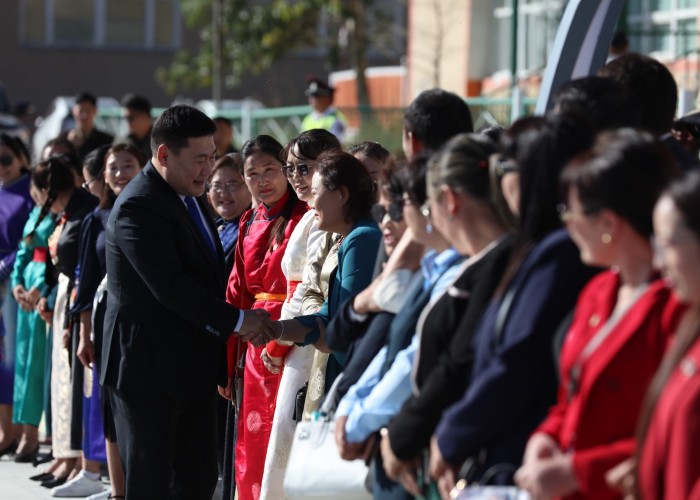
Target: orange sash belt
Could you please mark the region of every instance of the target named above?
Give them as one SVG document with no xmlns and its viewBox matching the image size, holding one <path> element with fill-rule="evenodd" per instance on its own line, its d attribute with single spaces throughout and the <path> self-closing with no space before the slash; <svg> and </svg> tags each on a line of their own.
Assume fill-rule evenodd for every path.
<svg viewBox="0 0 700 500">
<path fill-rule="evenodd" d="M 270 293 L 262 292 L 264 293 L 259 293 L 255 295 L 256 301 L 267 301 L 280 302 L 284 302 L 287 296 L 286 294 Z"/>
</svg>

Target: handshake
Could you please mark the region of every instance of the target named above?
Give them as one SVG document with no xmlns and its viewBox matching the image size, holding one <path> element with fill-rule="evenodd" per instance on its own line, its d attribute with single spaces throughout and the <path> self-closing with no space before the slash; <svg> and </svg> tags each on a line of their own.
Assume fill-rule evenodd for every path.
<svg viewBox="0 0 700 500">
<path fill-rule="evenodd" d="M 244 316 L 242 325 L 238 335 L 242 341 L 246 341 L 250 342 L 255 346 L 265 345 L 272 340 L 279 340 L 284 330 L 281 323 L 270 319 L 269 314 L 264 310 L 258 309 L 241 311 Z"/>
</svg>

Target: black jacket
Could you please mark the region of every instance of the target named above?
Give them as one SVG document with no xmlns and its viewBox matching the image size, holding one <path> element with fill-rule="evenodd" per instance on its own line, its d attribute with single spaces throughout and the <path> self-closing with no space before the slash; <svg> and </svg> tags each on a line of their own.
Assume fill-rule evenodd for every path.
<svg viewBox="0 0 700 500">
<path fill-rule="evenodd" d="M 468 384 L 474 357 L 472 341 L 478 323 L 501 279 L 510 255 L 512 238 L 507 237 L 475 263 L 465 262 L 466 268 L 442 297 L 430 306 L 420 330 L 421 334 L 420 346 L 415 363 L 414 372 L 418 392 L 409 398 L 389 426 L 390 438 L 393 451 L 401 459 L 413 458 L 427 445 L 444 409 L 463 395 Z"/>
</svg>

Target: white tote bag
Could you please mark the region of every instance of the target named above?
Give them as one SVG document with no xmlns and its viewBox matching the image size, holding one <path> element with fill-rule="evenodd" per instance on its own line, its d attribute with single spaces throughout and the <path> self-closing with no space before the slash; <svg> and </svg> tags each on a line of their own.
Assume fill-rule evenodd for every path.
<svg viewBox="0 0 700 500">
<path fill-rule="evenodd" d="M 371 500 L 372 496 L 365 486 L 368 473 L 368 467 L 363 460 L 347 461 L 340 457 L 334 438 L 335 422 L 333 415 L 332 403 L 340 376 L 330 390 L 320 411 L 320 419 L 300 422 L 296 425 L 288 464 L 284 479 L 284 491 L 287 499 L 292 500 L 330 499 L 337 500 Z"/>
</svg>

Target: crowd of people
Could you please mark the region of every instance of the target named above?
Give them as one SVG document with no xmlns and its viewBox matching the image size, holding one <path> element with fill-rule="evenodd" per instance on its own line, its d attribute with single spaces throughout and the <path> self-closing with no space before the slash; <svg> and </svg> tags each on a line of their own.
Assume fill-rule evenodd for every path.
<svg viewBox="0 0 700 500">
<path fill-rule="evenodd" d="M 321 418 L 320 407 L 333 409 L 338 459 L 366 461 L 373 481 L 367 495 L 379 500 L 455 498 L 472 485 L 516 486 L 534 499 L 700 499 L 700 199 L 700 164 L 695 146 L 672 134 L 678 90 L 669 70 L 650 57 L 629 53 L 608 62 L 598 75 L 571 81 L 559 90 L 552 113 L 474 131 L 470 109 L 461 97 L 438 88 L 419 93 L 404 114 L 401 158 L 376 142 L 343 145 L 332 126 L 308 128 L 284 146 L 267 134 L 249 139 L 235 152 L 229 123 L 182 104 L 166 109 L 153 123 L 147 99 L 129 95 L 123 103 L 130 135 L 115 139 L 94 128 L 95 99 L 86 92 L 75 99 L 75 128 L 49 142 L 41 157 L 32 162 L 23 142 L 0 134 L 0 272 L 3 344 L 0 353 L 0 454 L 20 463 L 47 464 L 32 477 L 57 497 L 209 500 L 222 478 L 224 500 L 282 500 L 296 423 Z M 333 91 L 314 81 L 307 94 L 315 99 L 331 96 Z M 51 441 L 51 455 L 38 455 L 40 439 Z M 102 464 L 107 464 L 109 486 L 105 489 Z"/>
</svg>

